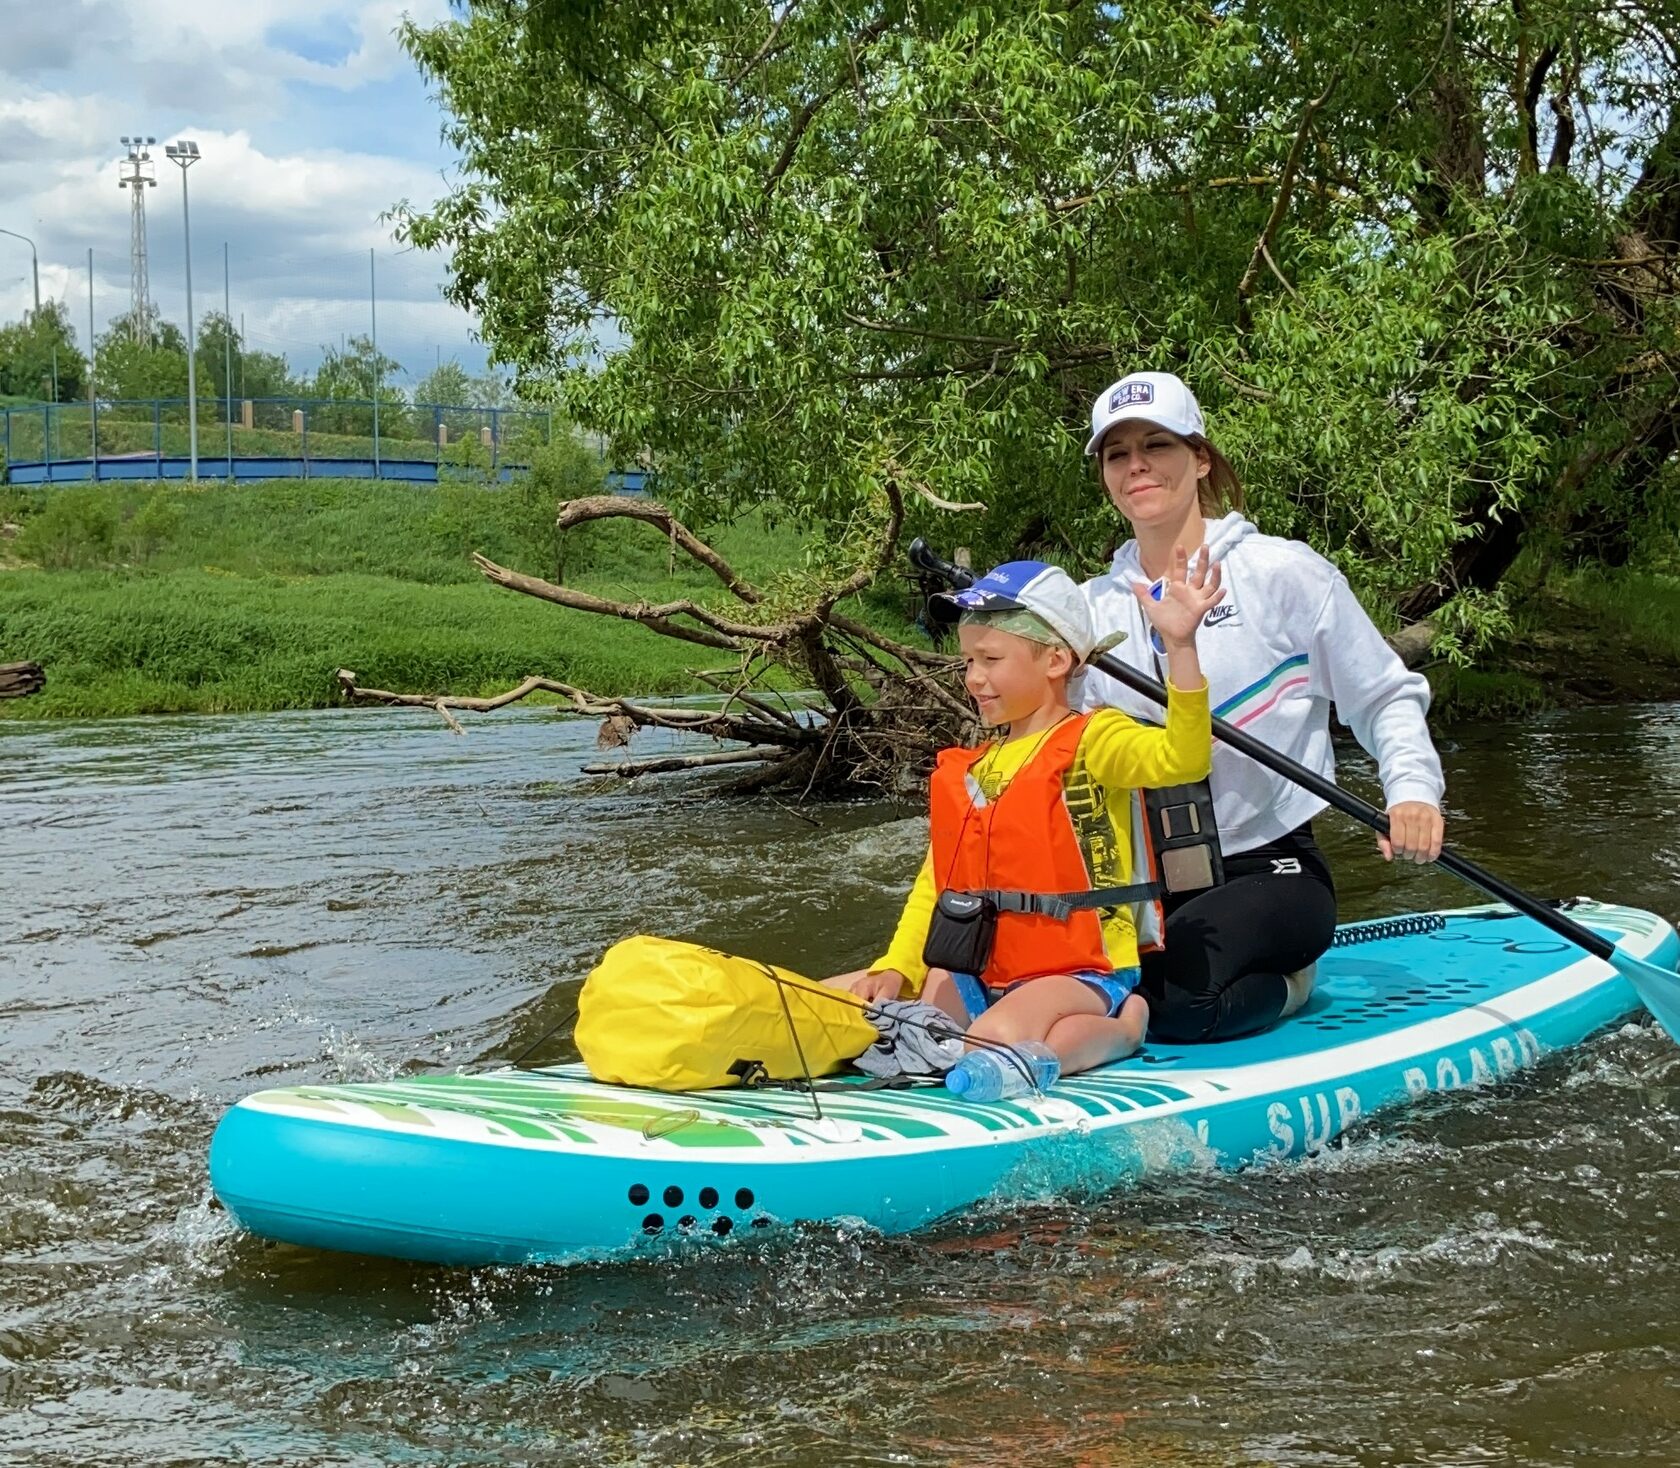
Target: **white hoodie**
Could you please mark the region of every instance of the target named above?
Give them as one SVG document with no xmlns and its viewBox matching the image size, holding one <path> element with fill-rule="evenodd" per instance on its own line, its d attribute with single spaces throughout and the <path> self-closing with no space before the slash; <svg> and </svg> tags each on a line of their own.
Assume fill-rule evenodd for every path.
<svg viewBox="0 0 1680 1468">
<path fill-rule="evenodd" d="M 1205 544 L 1223 571 L 1224 599 L 1207 614 L 1197 638 L 1198 655 L 1209 683 L 1214 714 L 1317 773 L 1333 780 L 1335 765 L 1329 727 L 1330 706 L 1378 763 L 1387 806 L 1410 800 L 1440 805 L 1444 778 L 1425 720 L 1431 694 L 1424 677 L 1406 670 L 1355 598 L 1344 576 L 1308 545 L 1261 534 L 1236 511 L 1206 525 Z M 1211 782 L 1223 851 L 1233 854 L 1272 842 L 1321 812 L 1327 803 L 1215 740 Z M 1146 580 L 1135 540 L 1117 550 L 1111 571 L 1084 584 L 1098 637 L 1123 629 L 1129 634 L 1112 655 L 1152 676 L 1161 677 L 1131 583 Z M 1158 722 L 1159 707 L 1094 669 L 1078 692 L 1083 707 L 1113 706 Z"/>
</svg>

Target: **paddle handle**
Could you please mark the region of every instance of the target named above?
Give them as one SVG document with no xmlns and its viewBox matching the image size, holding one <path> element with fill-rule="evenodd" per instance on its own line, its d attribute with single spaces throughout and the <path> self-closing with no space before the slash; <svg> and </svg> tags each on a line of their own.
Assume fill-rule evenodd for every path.
<svg viewBox="0 0 1680 1468">
<path fill-rule="evenodd" d="M 1389 835 L 1388 814 L 1264 744 L 1252 736 L 1216 717 L 1212 719 L 1213 737 L 1275 773 L 1325 800 L 1329 805 L 1383 835 Z M 1617 951 L 1612 943 L 1449 848 L 1443 847 L 1436 864 L 1497 900 L 1526 915 L 1596 957 L 1609 961 Z M 1106 652 L 1091 657 L 1088 664 L 1165 708 L 1168 692 L 1161 683 Z M 908 554 L 913 565 L 960 589 L 972 583 L 974 574 L 941 558 L 919 537 L 911 542 Z"/>
</svg>

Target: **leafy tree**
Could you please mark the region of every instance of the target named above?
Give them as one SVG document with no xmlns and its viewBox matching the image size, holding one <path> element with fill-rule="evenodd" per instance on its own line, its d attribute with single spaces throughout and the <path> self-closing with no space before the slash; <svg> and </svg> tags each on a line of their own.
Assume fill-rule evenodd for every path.
<svg viewBox="0 0 1680 1468">
<path fill-rule="evenodd" d="M 76 332 L 71 325 L 71 312 L 63 301 L 50 301 L 38 311 L 0 327 L 0 394 L 44 403 L 74 401 L 87 395 L 87 360 L 76 345 Z M 57 399 L 53 396 L 57 380 Z"/>
<path fill-rule="evenodd" d="M 1034 544 L 1088 568 L 1118 532 L 1078 451 L 1089 396 L 1125 369 L 1179 369 L 1197 388 L 1266 528 L 1308 537 L 1339 559 L 1379 612 L 1422 617 L 1458 595 L 1457 625 L 1486 630 L 1503 576 L 1525 543 L 1592 534 L 1614 557 L 1673 478 L 1657 473 L 1680 446 L 1674 242 L 1680 241 L 1680 6 L 1672 0 L 1523 0 L 1523 4 L 1260 0 L 1234 6 L 862 0 L 765 5 L 761 0 L 467 0 L 448 22 L 404 27 L 404 43 L 439 90 L 464 167 L 461 184 L 433 208 L 402 211 L 407 238 L 451 252 L 454 299 L 478 311 L 490 349 L 529 382 L 552 381 L 572 419 L 657 464 L 662 492 L 704 519 L 759 503 L 814 527 L 813 556 L 853 566 L 889 483 L 911 496 L 912 516 L 991 555 Z M 943 524 L 933 498 L 985 505 L 984 515 Z"/>
<path fill-rule="evenodd" d="M 394 380 L 403 372 L 399 362 L 377 351 L 368 336 L 351 336 L 344 348 L 325 347 L 323 359 L 313 381 L 313 397 L 347 402 L 345 408 L 317 409 L 311 422 L 328 432 L 372 434 L 373 416 L 371 405 L 377 383 L 381 434 L 406 434 L 406 398 Z"/>
<path fill-rule="evenodd" d="M 200 322 L 197 347 L 202 396 L 206 381 L 211 385 L 210 396 L 221 397 L 225 392 L 225 376 L 230 358 L 233 397 L 256 399 L 302 396 L 308 388 L 294 377 L 284 355 L 250 349 L 229 317 L 213 310 Z"/>
<path fill-rule="evenodd" d="M 294 375 L 284 355 L 246 347 L 235 359 L 235 391 L 239 397 L 251 399 L 271 399 L 304 396 L 308 385 Z"/>
<path fill-rule="evenodd" d="M 137 339 L 132 329 L 132 312 L 115 317 L 96 343 L 95 382 L 100 398 L 132 400 L 182 399 L 182 415 L 188 392 L 188 373 L 185 335 L 175 323 L 157 319 L 149 323 L 149 333 Z M 213 396 L 208 383 L 199 381 L 199 398 Z"/>
<path fill-rule="evenodd" d="M 470 380 L 470 401 L 477 406 L 491 408 L 513 408 L 527 405 L 520 396 L 513 380 L 499 371 L 492 370 L 481 376 Z"/>
<path fill-rule="evenodd" d="M 400 364 L 385 354 L 376 351 L 370 338 L 363 336 L 351 336 L 345 348 L 324 347 L 322 361 L 314 379 L 314 393 L 319 398 L 373 400 L 377 380 L 383 402 L 387 393 L 393 394 L 392 401 L 401 401 L 400 393 L 393 385 L 393 379 L 403 373 Z"/>
<path fill-rule="evenodd" d="M 38 312 L 29 314 L 23 320 L 0 326 L 0 394 L 42 401 L 73 401 L 86 396 L 88 363 L 77 347 L 68 309 L 62 302 L 49 301 Z"/>
<path fill-rule="evenodd" d="M 58 398 L 72 398 L 85 392 L 86 363 L 76 345 L 67 310 L 60 302 L 50 302 L 37 313 L 26 314 L 22 320 L 0 326 L 0 394 L 38 401 L 55 401 L 55 375 Z"/>
<path fill-rule="evenodd" d="M 412 398 L 416 405 L 435 405 L 449 407 L 482 406 L 475 391 L 476 385 L 457 360 L 452 359 L 439 365 L 416 385 Z"/>
<path fill-rule="evenodd" d="M 242 343 L 239 332 L 229 317 L 222 312 L 212 311 L 199 320 L 196 347 L 196 367 L 201 395 L 218 398 L 229 397 L 228 382 L 231 375 L 233 393 L 237 394 L 242 354 Z"/>
</svg>

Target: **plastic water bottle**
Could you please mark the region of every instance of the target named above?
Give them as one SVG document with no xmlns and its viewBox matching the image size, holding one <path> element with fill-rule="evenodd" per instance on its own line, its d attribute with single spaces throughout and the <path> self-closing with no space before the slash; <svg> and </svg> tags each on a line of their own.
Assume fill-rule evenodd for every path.
<svg viewBox="0 0 1680 1468">
<path fill-rule="evenodd" d="M 1043 1042 L 1024 1042 L 1005 1051 L 987 1048 L 972 1050 L 945 1075 L 945 1086 L 952 1094 L 974 1102 L 987 1102 L 1014 1097 L 1054 1086 L 1060 1074 L 1060 1062 L 1054 1051 Z"/>
</svg>

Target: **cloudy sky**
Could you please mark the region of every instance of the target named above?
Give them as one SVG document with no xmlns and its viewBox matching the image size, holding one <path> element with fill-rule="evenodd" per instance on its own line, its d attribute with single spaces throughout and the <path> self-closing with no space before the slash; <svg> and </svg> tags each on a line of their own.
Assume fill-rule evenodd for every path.
<svg viewBox="0 0 1680 1468">
<path fill-rule="evenodd" d="M 99 331 L 130 304 L 129 193 L 118 185 L 122 135 L 153 135 L 157 187 L 146 191 L 151 297 L 166 318 L 185 321 L 180 173 L 162 154 L 166 141 L 193 138 L 204 157 L 190 172 L 195 315 L 223 304 L 223 243 L 229 256 L 232 308 L 253 346 L 284 352 L 297 367 L 313 368 L 324 344 L 368 329 L 368 250 L 376 250 L 379 344 L 415 378 L 452 356 L 477 373 L 485 361 L 470 319 L 441 300 L 442 262 L 399 250 L 379 216 L 400 198 L 428 202 L 444 192 L 453 157 L 440 139 L 441 114 L 393 36 L 404 12 L 426 23 L 444 17 L 448 0 L 249 0 L 233 6 L 194 0 L 5 0 L 0 38 L 0 227 L 32 237 L 39 251 L 41 296 L 65 300 L 84 339 L 88 320 L 87 250 L 94 251 L 94 316 Z M 15 319 L 30 303 L 28 246 L 0 235 L 0 320 Z"/>
</svg>

